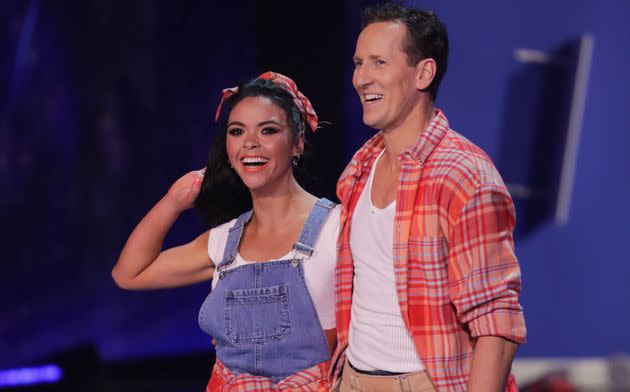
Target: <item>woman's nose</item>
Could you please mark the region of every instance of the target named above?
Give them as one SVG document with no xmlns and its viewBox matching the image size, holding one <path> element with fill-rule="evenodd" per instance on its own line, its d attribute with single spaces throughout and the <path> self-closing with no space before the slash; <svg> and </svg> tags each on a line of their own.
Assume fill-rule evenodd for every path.
<svg viewBox="0 0 630 392">
<path fill-rule="evenodd" d="M 256 135 L 254 134 L 246 134 L 246 137 L 244 143 L 244 147 L 250 149 L 257 148 L 259 145 L 258 139 Z"/>
</svg>

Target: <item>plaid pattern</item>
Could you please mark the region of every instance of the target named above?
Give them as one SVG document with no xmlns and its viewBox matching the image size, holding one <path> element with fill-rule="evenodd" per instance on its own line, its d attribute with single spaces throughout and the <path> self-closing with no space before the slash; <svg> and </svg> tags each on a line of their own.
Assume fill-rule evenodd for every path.
<svg viewBox="0 0 630 392">
<path fill-rule="evenodd" d="M 273 383 L 268 377 L 256 376 L 246 373 L 237 375 L 232 372 L 217 359 L 214 366 L 211 378 L 206 388 L 206 392 L 234 392 L 257 391 L 314 391 L 321 392 L 328 391 L 328 385 L 326 377 L 329 370 L 329 362 L 325 362 L 295 374 L 277 383 Z"/>
<path fill-rule="evenodd" d="M 257 77 L 264 80 L 270 80 L 284 88 L 292 96 L 295 103 L 298 108 L 304 115 L 307 123 L 310 125 L 313 132 L 317 129 L 318 123 L 318 118 L 310 101 L 304 94 L 299 91 L 295 82 L 288 77 L 278 73 L 268 71 Z M 238 87 L 233 87 L 222 90 L 222 98 L 215 114 L 215 121 L 218 120 L 224 101 L 238 92 Z"/>
<path fill-rule="evenodd" d="M 475 340 L 478 336 L 501 336 L 519 343 L 525 342 L 526 329 L 522 309 L 518 302 L 521 285 L 519 264 L 514 254 L 512 233 L 515 222 L 513 204 L 499 174 L 486 154 L 462 136 L 450 129 L 446 118 L 440 110 L 436 110 L 433 119 L 414 144 L 399 155 L 400 175 L 396 198 L 393 257 L 397 291 L 402 317 L 413 338 L 418 353 L 439 391 L 465 391 Z M 352 301 L 353 279 L 353 260 L 349 242 L 351 217 L 375 159 L 385 147 L 380 131 L 357 152 L 339 179 L 337 193 L 342 205 L 336 284 L 336 316 L 338 345 L 331 364 L 331 382 L 336 382 L 342 370 L 348 338 Z M 510 376 L 507 390 L 516 390 L 514 379 Z"/>
</svg>

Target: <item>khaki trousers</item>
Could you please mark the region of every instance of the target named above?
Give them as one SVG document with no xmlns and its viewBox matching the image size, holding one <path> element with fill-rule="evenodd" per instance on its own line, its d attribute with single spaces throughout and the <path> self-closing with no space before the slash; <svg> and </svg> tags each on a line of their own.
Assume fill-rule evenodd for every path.
<svg viewBox="0 0 630 392">
<path fill-rule="evenodd" d="M 351 368 L 346 360 L 343 371 L 339 392 L 388 392 L 392 391 L 409 392 L 437 392 L 437 390 L 425 371 L 415 372 L 392 376 L 377 376 L 358 373 Z"/>
</svg>

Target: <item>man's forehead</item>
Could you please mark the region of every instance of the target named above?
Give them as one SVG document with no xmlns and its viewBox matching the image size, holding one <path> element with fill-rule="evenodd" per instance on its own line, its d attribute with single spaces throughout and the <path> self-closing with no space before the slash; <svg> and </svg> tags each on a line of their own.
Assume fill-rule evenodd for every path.
<svg viewBox="0 0 630 392">
<path fill-rule="evenodd" d="M 406 28 L 404 24 L 392 21 L 386 22 L 376 22 L 368 25 L 362 30 L 357 39 L 355 50 L 354 57 L 376 57 L 385 55 L 387 53 L 391 53 L 392 49 L 402 50 L 402 43 L 405 37 L 406 32 Z"/>
<path fill-rule="evenodd" d="M 385 39 L 396 37 L 398 38 L 402 37 L 406 34 L 407 28 L 404 23 L 396 21 L 385 21 L 381 22 L 377 22 L 371 23 L 364 27 L 360 33 L 358 38 L 364 37 L 368 37 L 374 39 L 380 38 Z"/>
</svg>

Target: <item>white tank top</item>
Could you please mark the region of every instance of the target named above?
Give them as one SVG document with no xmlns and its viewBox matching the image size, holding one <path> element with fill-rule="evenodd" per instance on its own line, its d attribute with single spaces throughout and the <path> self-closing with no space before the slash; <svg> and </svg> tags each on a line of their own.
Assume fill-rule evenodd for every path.
<svg viewBox="0 0 630 392">
<path fill-rule="evenodd" d="M 401 373 L 419 371 L 424 369 L 410 334 L 403 322 L 398 301 L 393 264 L 393 233 L 396 201 L 382 209 L 376 208 L 371 201 L 371 190 L 376 164 L 383 154 L 382 152 L 375 161 L 371 169 L 366 185 L 359 198 L 351 222 L 350 245 L 354 262 L 354 283 L 347 355 L 352 365 L 361 370 L 382 370 Z"/>
</svg>

